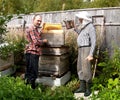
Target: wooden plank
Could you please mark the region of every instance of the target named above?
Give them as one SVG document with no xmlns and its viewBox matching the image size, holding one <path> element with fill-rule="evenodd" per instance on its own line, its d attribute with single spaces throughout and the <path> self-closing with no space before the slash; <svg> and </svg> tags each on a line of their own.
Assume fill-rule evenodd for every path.
<svg viewBox="0 0 120 100">
<path fill-rule="evenodd" d="M 10 54 L 6 60 L 5 58 L 5 60 L 0 58 L 0 71 L 1 71 L 5 70 L 9 68 L 13 65 L 14 65 L 14 58 L 13 54 Z"/>
<path fill-rule="evenodd" d="M 65 47 L 61 46 L 63 47 L 42 47 L 42 55 L 61 55 L 65 54 L 69 52 L 69 48 L 66 46 L 67 47 L 63 46 Z"/>
<path fill-rule="evenodd" d="M 120 26 L 120 23 L 105 23 L 105 26 Z M 98 24 L 93 24 L 96 26 L 101 26 L 101 23 L 96 23 Z"/>
<path fill-rule="evenodd" d="M 52 56 L 46 55 L 41 55 L 39 59 L 39 64 L 59 64 L 63 61 L 64 63 L 64 60 L 68 60 L 69 58 L 68 59 L 69 55 L 67 54 L 58 56 L 54 55 L 50 55 Z"/>
<path fill-rule="evenodd" d="M 0 77 L 7 75 L 10 75 L 15 73 L 16 69 L 15 67 L 11 67 L 5 70 L 0 72 Z"/>
<path fill-rule="evenodd" d="M 3 71 L 9 68 L 13 65 L 12 63 L 8 63 L 0 67 L 0 71 Z"/>
<path fill-rule="evenodd" d="M 63 74 L 69 70 L 69 62 L 67 61 L 63 62 L 61 64 L 57 65 L 49 65 L 51 64 L 40 65 L 39 70 L 40 74 L 49 75 L 61 76 Z"/>
</svg>

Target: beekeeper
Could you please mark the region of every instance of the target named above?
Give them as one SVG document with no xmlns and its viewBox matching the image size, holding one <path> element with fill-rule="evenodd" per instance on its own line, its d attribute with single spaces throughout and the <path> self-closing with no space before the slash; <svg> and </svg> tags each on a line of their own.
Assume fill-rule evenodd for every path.
<svg viewBox="0 0 120 100">
<path fill-rule="evenodd" d="M 94 26 L 92 23 L 92 19 L 90 14 L 88 12 L 84 11 L 78 13 L 74 16 L 79 20 L 79 24 L 78 26 L 74 28 L 74 31 L 78 33 L 77 43 L 78 47 L 78 56 L 77 67 L 77 71 L 80 82 L 80 87 L 74 92 L 77 93 L 84 93 L 84 96 L 89 96 L 91 94 L 91 90 L 92 76 L 91 66 L 91 62 L 93 59 L 93 55 L 95 50 L 96 42 L 96 34 Z"/>
</svg>

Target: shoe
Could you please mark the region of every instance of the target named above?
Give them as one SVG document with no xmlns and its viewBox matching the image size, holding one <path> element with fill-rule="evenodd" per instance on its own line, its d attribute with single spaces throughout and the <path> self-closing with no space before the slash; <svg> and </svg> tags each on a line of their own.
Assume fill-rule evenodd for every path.
<svg viewBox="0 0 120 100">
<path fill-rule="evenodd" d="M 86 82 L 83 80 L 81 80 L 80 83 L 80 88 L 79 88 L 73 93 L 84 93 L 86 90 Z"/>
<path fill-rule="evenodd" d="M 84 94 L 85 97 L 90 96 L 91 92 L 91 83 L 86 83 L 86 90 Z"/>
<path fill-rule="evenodd" d="M 35 80 L 32 80 L 31 83 L 31 88 L 34 89 L 36 88 Z"/>
<path fill-rule="evenodd" d="M 27 85 L 31 83 L 30 82 L 27 78 L 25 81 L 26 86 Z"/>
</svg>

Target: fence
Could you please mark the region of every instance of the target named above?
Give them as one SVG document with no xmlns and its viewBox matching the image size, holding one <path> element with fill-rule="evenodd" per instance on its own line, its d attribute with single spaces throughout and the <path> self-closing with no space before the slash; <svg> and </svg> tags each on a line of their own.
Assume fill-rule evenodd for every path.
<svg viewBox="0 0 120 100">
<path fill-rule="evenodd" d="M 78 12 L 83 11 L 87 11 L 93 16 L 102 16 L 104 17 L 104 30 L 105 28 L 104 34 L 105 38 L 104 45 L 107 49 L 108 47 L 109 52 L 112 53 L 113 49 L 113 45 L 115 45 L 119 47 L 120 45 L 119 41 L 120 39 L 120 16 L 119 18 L 120 12 L 120 7 L 113 7 L 109 8 L 100 8 L 84 9 L 79 9 L 73 10 L 61 11 L 45 12 L 36 13 L 36 14 L 40 14 L 41 15 L 43 19 L 43 24 L 44 22 L 57 23 L 61 23 L 63 26 L 64 28 L 65 25 L 63 21 L 64 20 L 71 20 L 71 19 L 76 21 L 75 18 L 75 14 Z M 24 18 L 23 19 L 19 19 L 15 18 L 10 21 L 7 25 L 8 25 L 8 29 L 12 30 L 15 29 L 19 30 L 19 27 L 24 27 L 25 20 L 27 22 L 26 25 L 27 26 L 31 24 L 32 23 L 32 19 L 35 13 L 32 13 L 28 15 L 20 15 Z M 96 19 L 95 22 L 96 26 L 100 26 L 103 25 L 102 21 L 100 20 L 102 19 Z"/>
</svg>

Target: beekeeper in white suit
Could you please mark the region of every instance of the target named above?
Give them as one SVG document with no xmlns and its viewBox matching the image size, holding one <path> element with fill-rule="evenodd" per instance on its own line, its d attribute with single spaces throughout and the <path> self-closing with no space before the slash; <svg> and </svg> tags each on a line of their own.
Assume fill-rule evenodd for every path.
<svg viewBox="0 0 120 100">
<path fill-rule="evenodd" d="M 74 31 L 78 33 L 77 43 L 78 47 L 78 56 L 77 67 L 77 71 L 80 82 L 80 87 L 74 92 L 77 93 L 84 93 L 84 96 L 89 96 L 91 93 L 91 89 L 92 77 L 91 64 L 91 60 L 93 60 L 93 55 L 95 50 L 96 42 L 96 34 L 94 26 L 92 23 L 92 19 L 90 14 L 88 12 L 84 11 L 78 13 L 74 16 L 79 19 L 79 24 L 78 26 L 74 28 Z M 79 28 L 80 27 L 82 28 Z"/>
</svg>

